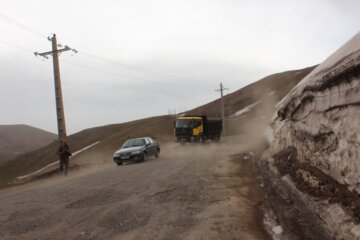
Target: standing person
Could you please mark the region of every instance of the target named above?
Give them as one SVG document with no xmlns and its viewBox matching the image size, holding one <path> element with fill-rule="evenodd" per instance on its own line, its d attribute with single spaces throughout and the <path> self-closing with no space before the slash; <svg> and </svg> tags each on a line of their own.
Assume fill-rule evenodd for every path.
<svg viewBox="0 0 360 240">
<path fill-rule="evenodd" d="M 60 171 L 64 173 L 65 177 L 67 174 L 69 162 L 69 157 L 72 155 L 66 142 L 67 141 L 63 141 L 60 145 L 58 151 L 57 150 L 57 155 L 59 155 L 60 167 Z"/>
</svg>

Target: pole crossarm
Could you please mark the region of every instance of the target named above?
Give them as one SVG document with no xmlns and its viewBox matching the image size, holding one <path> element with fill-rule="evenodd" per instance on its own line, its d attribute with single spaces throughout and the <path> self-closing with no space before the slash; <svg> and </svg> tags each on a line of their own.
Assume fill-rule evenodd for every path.
<svg viewBox="0 0 360 240">
<path fill-rule="evenodd" d="M 36 56 L 40 56 L 43 57 L 47 59 L 49 54 L 50 55 L 52 56 L 55 53 L 59 54 L 66 51 L 74 51 L 72 52 L 77 53 L 77 50 L 73 49 L 68 46 L 63 47 L 65 48 L 54 50 L 55 51 L 42 52 L 44 53 L 34 52 L 35 57 Z"/>
<path fill-rule="evenodd" d="M 230 90 L 230 89 L 223 87 L 222 83 L 221 82 L 220 89 L 219 89 L 214 90 L 219 92 L 220 91 L 224 91 L 228 90 L 226 91 Z"/>
</svg>

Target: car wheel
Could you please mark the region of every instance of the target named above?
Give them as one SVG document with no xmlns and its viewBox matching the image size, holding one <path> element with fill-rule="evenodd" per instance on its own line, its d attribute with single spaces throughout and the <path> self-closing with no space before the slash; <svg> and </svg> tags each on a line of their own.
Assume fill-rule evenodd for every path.
<svg viewBox="0 0 360 240">
<path fill-rule="evenodd" d="M 123 162 L 118 162 L 117 164 L 118 166 L 123 165 Z"/>
<path fill-rule="evenodd" d="M 147 161 L 147 153 L 143 153 L 143 161 Z"/>
<path fill-rule="evenodd" d="M 160 152 L 157 148 L 155 155 L 155 158 L 159 158 Z"/>
</svg>

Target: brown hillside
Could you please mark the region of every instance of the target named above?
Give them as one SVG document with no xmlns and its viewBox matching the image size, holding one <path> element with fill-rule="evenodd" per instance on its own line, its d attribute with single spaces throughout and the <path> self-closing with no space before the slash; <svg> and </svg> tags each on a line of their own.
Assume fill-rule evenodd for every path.
<svg viewBox="0 0 360 240">
<path fill-rule="evenodd" d="M 288 71 L 271 75 L 257 81 L 243 88 L 225 96 L 224 95 L 225 114 L 227 118 L 226 123 L 227 129 L 226 134 L 231 135 L 244 134 L 242 133 L 252 134 L 252 136 L 258 136 L 262 137 L 265 129 L 267 127 L 274 112 L 276 103 L 280 101 L 294 86 L 315 68 L 315 66 L 298 70 Z M 187 114 L 202 114 L 213 117 L 221 117 L 220 106 L 220 99 L 218 99 L 209 103 L 189 111 Z M 238 116 L 235 115 L 238 111 L 243 110 L 248 107 L 250 107 L 249 111 L 245 112 Z"/>
<path fill-rule="evenodd" d="M 271 75 L 259 80 L 224 97 L 225 111 L 226 116 L 230 115 L 241 109 L 266 97 L 273 92 L 273 103 L 276 103 L 280 100 L 303 78 L 315 68 L 315 66 L 299 70 L 288 71 Z M 221 117 L 219 109 L 220 105 L 220 99 L 218 99 L 209 103 L 194 109 L 188 112 L 188 114 L 203 114 L 208 115 L 214 117 Z"/>
<path fill-rule="evenodd" d="M 56 139 L 56 135 L 52 133 L 40 129 L 25 125 L 0 125 L 0 163 L 15 157 L 22 154 L 26 153 L 45 146 L 49 144 Z"/>
<path fill-rule="evenodd" d="M 1 165 L 10 160 L 14 158 L 15 156 L 10 154 L 0 153 L 0 165 Z"/>
<path fill-rule="evenodd" d="M 172 140 L 172 130 L 173 118 L 169 116 L 160 116 L 119 124 L 115 124 L 99 127 L 84 130 L 78 133 L 69 136 L 68 141 L 72 152 L 77 151 L 95 142 L 100 141 L 100 143 L 84 153 L 79 154 L 70 161 L 74 164 L 75 163 L 82 165 L 86 165 L 95 162 L 100 163 L 110 161 L 113 153 L 116 149 L 120 147 L 127 137 L 152 136 L 162 142 Z M 56 141 L 47 146 L 29 153 L 26 153 L 20 156 L 0 167 L 0 187 L 4 187 L 9 182 L 13 181 L 17 176 L 21 176 L 35 171 L 53 162 L 57 161 L 56 153 L 58 145 L 57 141 Z"/>
<path fill-rule="evenodd" d="M 290 71 L 269 76 L 233 93 L 226 95 L 225 100 L 226 110 L 226 114 L 230 119 L 226 122 L 231 134 L 235 134 L 242 133 L 244 128 L 240 128 L 237 126 L 246 126 L 245 129 L 251 130 L 250 126 L 245 125 L 247 122 L 251 122 L 252 126 L 263 130 L 263 125 L 259 125 L 267 121 L 273 113 L 274 104 L 288 93 L 297 83 L 313 69 L 312 67 L 300 70 Z M 100 140 L 100 143 L 88 150 L 79 154 L 71 159 L 71 164 L 76 164 L 81 166 L 93 163 L 100 164 L 112 161 L 112 155 L 116 149 L 118 149 L 127 137 L 153 136 L 162 144 L 173 139 L 173 125 L 174 117 L 168 116 L 160 116 L 119 124 L 114 124 L 85 130 L 69 136 L 70 149 L 74 152 Z M 5 165 L 0 167 L 0 187 L 13 180 L 18 176 L 30 173 L 57 160 L 55 153 L 58 145 L 55 142 L 48 146 L 30 153 L 22 155 Z M 188 112 L 188 114 L 205 114 L 211 116 L 219 116 L 219 99 L 209 103 Z M 264 102 L 256 106 L 255 110 L 235 118 L 230 116 L 237 111 L 259 100 Z M 248 120 L 260 113 L 260 121 Z"/>
</svg>

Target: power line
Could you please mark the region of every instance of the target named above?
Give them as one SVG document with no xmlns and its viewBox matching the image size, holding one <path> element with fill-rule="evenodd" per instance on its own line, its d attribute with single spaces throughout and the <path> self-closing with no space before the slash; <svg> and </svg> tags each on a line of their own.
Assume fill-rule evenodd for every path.
<svg viewBox="0 0 360 240">
<path fill-rule="evenodd" d="M 34 53 L 33 51 L 19 46 L 8 42 L 0 39 L 0 42 L 7 45 L 11 46 L 15 48 L 17 48 L 24 51 L 32 53 Z"/>
<path fill-rule="evenodd" d="M 93 54 L 88 53 L 81 51 L 79 51 L 79 53 L 88 57 L 89 57 L 114 64 L 119 65 L 126 68 L 133 70 L 145 72 L 153 74 L 160 76 L 167 77 L 175 80 L 182 81 L 184 80 L 182 79 L 178 79 L 175 77 L 168 74 L 158 72 L 146 69 L 133 66 L 129 65 L 116 61 L 101 57 L 97 56 Z M 201 88 L 199 89 L 203 89 L 205 85 L 201 85 L 192 83 L 192 85 Z M 176 85 L 182 87 L 184 86 L 178 85 Z"/>
<path fill-rule="evenodd" d="M 90 70 L 104 73 L 114 75 L 123 77 L 130 78 L 138 80 L 144 80 L 139 78 L 138 78 L 122 74 L 109 71 L 104 70 L 97 68 L 92 67 L 87 65 L 79 64 L 63 60 L 61 61 L 67 64 L 82 68 Z M 146 81 L 145 79 L 144 81 Z"/>
<path fill-rule="evenodd" d="M 173 77 L 166 74 L 161 73 L 150 70 L 137 67 L 126 64 L 120 62 L 105 58 L 81 51 L 79 53 L 88 57 L 94 58 L 103 61 L 122 66 L 123 67 L 134 70 L 139 71 L 145 72 L 158 75 L 167 76 L 173 78 Z M 126 75 L 124 74 L 114 73 L 91 67 L 79 64 L 64 61 L 65 63 L 80 67 L 89 69 L 94 71 L 98 71 L 110 74 L 117 75 L 128 78 L 148 82 L 154 82 L 174 87 L 186 88 L 189 89 L 189 88 L 182 85 L 167 83 L 159 81 L 152 81 Z M 49 40 L 49 38 L 45 35 L 11 18 L 0 13 L 0 20 L 8 22 L 22 29 L 32 33 L 42 38 Z M 1 42 L 17 48 L 30 52 L 34 53 L 33 51 L 26 49 L 4 41 Z M 192 83 L 191 86 L 195 86 L 200 88 L 197 88 L 203 90 L 205 86 Z M 178 81 L 183 81 L 183 79 L 178 79 Z"/>
<path fill-rule="evenodd" d="M 105 58 L 97 56 L 93 54 L 88 53 L 81 51 L 78 53 L 85 55 L 85 56 L 100 60 L 106 62 L 108 62 L 114 64 L 119 65 L 126 68 L 133 70 L 135 70 L 159 75 L 159 74 L 164 75 L 161 73 L 150 70 L 137 67 L 125 64 L 120 62 Z"/>
<path fill-rule="evenodd" d="M 167 85 L 173 87 L 180 88 L 178 87 L 185 88 L 184 86 L 180 85 L 172 84 L 158 81 L 154 81 L 138 78 L 123 74 L 113 72 L 100 69 L 85 65 L 71 62 L 64 60 L 61 61 L 65 63 L 66 64 L 71 65 L 89 70 L 100 72 L 113 75 L 119 76 L 130 79 L 138 80 L 151 83 L 155 83 Z M 19 46 L 2 40 L 0 38 L 0 42 L 1 42 L 15 48 L 34 54 L 34 51 Z"/>
<path fill-rule="evenodd" d="M 48 37 L 39 32 L 34 30 L 31 28 L 23 24 L 18 22 L 11 18 L 6 16 L 5 15 L 0 13 L 0 20 L 2 20 L 14 25 L 22 29 L 32 33 L 42 38 L 48 39 L 46 38 Z"/>
<path fill-rule="evenodd" d="M 150 83 L 154 83 L 161 84 L 169 86 L 176 88 L 184 88 L 189 89 L 189 88 L 182 85 L 173 84 L 159 81 L 146 80 L 146 79 L 139 78 L 123 74 L 113 72 L 100 69 L 85 65 L 81 64 L 79 64 L 63 60 L 61 61 L 64 62 L 64 63 L 78 67 L 83 68 L 88 70 L 100 72 L 113 75 L 118 76 L 125 78 L 137 80 L 146 82 Z"/>
<path fill-rule="evenodd" d="M 133 70 L 145 72 L 153 74 L 161 75 L 165 75 L 164 74 L 150 70 L 137 67 L 126 64 L 120 62 L 105 58 L 81 51 L 79 53 L 92 58 L 118 65 Z M 22 29 L 30 32 L 42 38 L 48 39 L 49 38 L 45 35 L 11 18 L 0 13 L 0 20 L 2 20 L 14 25 Z"/>
</svg>

